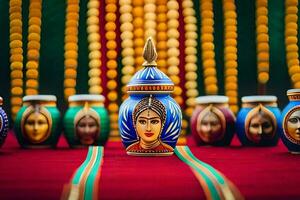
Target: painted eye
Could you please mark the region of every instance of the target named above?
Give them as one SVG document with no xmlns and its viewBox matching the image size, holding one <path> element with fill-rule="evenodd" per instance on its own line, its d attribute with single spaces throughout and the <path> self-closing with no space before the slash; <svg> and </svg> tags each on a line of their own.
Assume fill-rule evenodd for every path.
<svg viewBox="0 0 300 200">
<path fill-rule="evenodd" d="M 260 127 L 259 126 L 259 124 L 255 123 L 256 124 L 252 124 L 251 127 L 256 128 Z"/>
<path fill-rule="evenodd" d="M 158 124 L 159 122 L 159 120 L 151 120 L 151 124 Z"/>
<path fill-rule="evenodd" d="M 138 120 L 139 123 L 143 125 L 145 125 L 146 124 L 146 120 Z"/>
<path fill-rule="evenodd" d="M 298 122 L 299 121 L 298 118 L 294 117 L 295 118 L 291 118 L 288 120 L 289 122 L 294 124 Z"/>
</svg>

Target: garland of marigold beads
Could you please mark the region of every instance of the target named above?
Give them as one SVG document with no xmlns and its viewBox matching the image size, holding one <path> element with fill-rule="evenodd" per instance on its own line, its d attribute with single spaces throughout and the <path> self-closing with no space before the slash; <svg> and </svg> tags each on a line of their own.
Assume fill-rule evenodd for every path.
<svg viewBox="0 0 300 200">
<path fill-rule="evenodd" d="M 101 77 L 100 79 L 101 71 L 101 50 L 100 52 L 101 47 L 101 43 L 100 41 L 101 37 L 99 33 L 99 12 L 100 2 L 96 0 L 89 0 L 88 4 L 87 17 L 87 31 L 88 35 L 89 63 L 89 73 L 88 71 L 89 79 L 88 83 L 89 85 L 89 93 L 92 94 L 101 94 L 103 90 L 102 86 L 101 85 Z"/>
<path fill-rule="evenodd" d="M 133 28 L 132 19 L 133 21 L 132 12 L 132 8 L 131 1 L 125 0 L 120 0 L 119 2 L 120 6 L 119 11 L 120 9 L 120 21 L 121 25 L 120 27 L 121 33 L 121 37 L 122 43 L 121 41 L 122 52 L 121 50 L 122 58 L 122 76 L 121 80 L 122 84 L 122 98 L 123 100 L 127 98 L 126 87 L 127 84 L 130 80 L 135 72 L 134 63 L 134 55 L 135 53 L 133 47 Z"/>
<path fill-rule="evenodd" d="M 197 20 L 195 16 L 194 4 L 192 0 L 185 0 L 182 2 L 185 27 L 185 47 L 186 45 L 185 54 L 185 66 L 186 76 L 185 74 L 186 82 L 185 84 L 187 100 L 186 101 L 187 107 L 185 111 L 185 112 L 190 118 L 194 110 L 195 104 L 195 99 L 199 94 L 197 89 L 198 85 L 196 79 L 197 81 L 197 72 L 196 74 L 197 66 L 196 64 L 197 60 L 197 55 L 196 57 L 197 52 L 196 48 L 197 44 L 197 33 L 194 28 L 195 26 L 196 28 L 196 22 Z"/>
<path fill-rule="evenodd" d="M 167 72 L 167 13 L 167 8 L 166 3 L 167 5 L 167 0 L 157 0 L 156 15 L 157 15 L 156 20 L 157 24 L 156 29 L 157 34 L 156 37 L 157 44 L 156 42 L 157 49 L 157 53 L 158 57 L 157 60 L 157 64 L 160 70 L 166 74 Z"/>
<path fill-rule="evenodd" d="M 9 10 L 10 16 L 9 15 L 10 21 L 10 55 L 11 53 L 10 61 L 10 65 L 11 71 L 10 75 L 11 79 L 11 110 L 12 118 L 14 119 L 22 104 L 23 88 L 23 50 L 22 45 L 23 47 L 22 40 L 22 0 L 10 0 L 10 6 Z"/>
<path fill-rule="evenodd" d="M 217 94 L 218 92 L 217 80 L 216 75 L 216 67 L 214 47 L 214 38 L 213 34 L 214 30 L 214 24 L 213 1 L 211 0 L 204 0 L 202 1 L 201 2 L 200 8 L 201 18 L 201 42 L 202 56 L 203 68 L 204 80 L 205 90 L 206 94 L 210 95 Z"/>
<path fill-rule="evenodd" d="M 155 11 L 156 13 L 156 0 L 145 0 L 144 11 L 144 26 L 145 30 L 144 39 L 145 40 L 150 37 L 152 37 L 153 41 L 156 41 L 156 25 L 157 27 L 156 20 L 156 16 Z"/>
<path fill-rule="evenodd" d="M 299 61 L 298 46 L 297 44 L 298 40 L 297 36 L 298 32 L 298 23 L 297 25 L 298 17 L 298 0 L 286 0 L 285 3 L 285 13 L 286 11 L 285 20 L 285 37 L 286 57 L 289 75 L 293 86 L 295 88 L 300 88 L 300 70 Z"/>
<path fill-rule="evenodd" d="M 174 98 L 179 105 L 182 105 L 183 101 L 183 99 L 181 95 L 182 94 L 182 90 L 179 85 L 180 85 L 179 72 L 179 56 L 180 52 L 178 48 L 179 48 L 179 30 L 178 32 L 179 22 L 178 20 L 179 16 L 179 5 L 177 1 L 173 0 L 169 0 L 167 3 L 168 12 L 167 13 L 167 18 L 168 20 L 167 25 L 168 29 L 167 36 L 168 37 L 167 44 L 167 49 L 168 47 L 167 54 L 168 58 L 167 61 L 168 69 L 167 73 L 172 81 L 173 81 L 175 85 L 173 95 Z"/>
<path fill-rule="evenodd" d="M 64 95 L 66 100 L 67 100 L 69 96 L 74 95 L 76 92 L 75 88 L 76 84 L 77 71 L 78 61 L 77 63 L 78 53 L 78 32 L 79 8 L 80 10 L 79 4 L 79 0 L 67 0 L 67 8 L 65 34 L 65 47 L 64 45 L 65 50 L 64 57 L 65 55 L 65 59 L 64 63 L 65 67 L 64 75 L 65 73 L 64 88 Z"/>
<path fill-rule="evenodd" d="M 105 7 L 106 13 L 105 17 L 106 23 L 106 27 L 105 25 L 106 32 L 106 36 L 105 36 L 107 41 L 106 46 L 108 50 L 106 54 L 108 60 L 107 63 L 108 70 L 107 74 L 108 80 L 107 84 L 108 92 L 107 97 L 109 101 L 108 109 L 110 113 L 110 123 L 111 131 L 110 133 L 112 137 L 117 137 L 119 136 L 118 129 L 118 113 L 119 107 L 117 102 L 118 98 L 117 85 L 117 63 L 115 62 L 117 58 L 117 52 L 116 48 L 117 48 L 115 29 L 116 31 L 116 20 L 117 18 L 116 13 L 117 9 L 116 0 L 107 0 L 105 1 L 106 5 Z"/>
<path fill-rule="evenodd" d="M 237 60 L 237 15 L 234 0 L 223 0 L 224 23 L 225 34 L 224 37 L 224 46 L 225 50 L 224 52 L 225 64 L 224 62 L 225 70 L 225 95 L 229 97 L 229 105 L 231 110 L 236 114 L 238 110 L 238 87 L 237 78 L 238 72 L 237 65 L 238 67 Z"/>
</svg>

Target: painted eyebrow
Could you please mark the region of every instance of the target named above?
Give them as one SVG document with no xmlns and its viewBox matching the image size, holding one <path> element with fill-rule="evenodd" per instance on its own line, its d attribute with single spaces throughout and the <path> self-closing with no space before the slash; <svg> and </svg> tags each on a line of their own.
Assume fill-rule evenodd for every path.
<svg viewBox="0 0 300 200">
<path fill-rule="evenodd" d="M 157 119 L 155 118 L 161 119 L 159 117 L 155 117 L 149 118 L 141 116 L 140 118 L 145 119 Z"/>
</svg>

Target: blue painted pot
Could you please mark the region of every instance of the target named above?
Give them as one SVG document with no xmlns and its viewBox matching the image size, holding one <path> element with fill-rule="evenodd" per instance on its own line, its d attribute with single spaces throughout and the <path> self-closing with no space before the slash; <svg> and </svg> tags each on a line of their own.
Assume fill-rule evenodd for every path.
<svg viewBox="0 0 300 200">
<path fill-rule="evenodd" d="M 147 41 L 144 56 L 146 62 L 143 64 L 144 68 L 137 72 L 132 78 L 127 87 L 127 91 L 129 94 L 129 98 L 124 101 L 120 107 L 119 114 L 119 129 L 123 143 L 128 155 L 149 156 L 159 156 L 172 155 L 178 139 L 181 130 L 182 116 L 181 110 L 179 106 L 176 102 L 170 95 L 174 88 L 173 82 L 162 72 L 156 67 L 155 58 L 156 60 L 156 53 L 151 39 Z"/>
<path fill-rule="evenodd" d="M 278 126 L 280 123 L 280 111 L 277 105 L 277 96 L 246 96 L 242 98 L 242 107 L 237 115 L 236 125 L 236 129 L 237 135 L 242 144 L 246 146 L 275 146 L 278 142 L 280 130 Z"/>
<path fill-rule="evenodd" d="M 300 153 L 300 89 L 291 89 L 287 91 L 287 95 L 289 99 L 289 102 L 283 110 L 282 113 L 280 120 L 281 122 L 280 126 L 281 130 L 281 138 L 283 142 L 288 149 L 291 153 Z"/>
<path fill-rule="evenodd" d="M 8 129 L 9 126 L 7 114 L 5 112 L 2 108 L 3 100 L 1 96 L 0 99 L 0 147 L 2 146 L 5 141 L 6 137 L 7 137 Z"/>
</svg>

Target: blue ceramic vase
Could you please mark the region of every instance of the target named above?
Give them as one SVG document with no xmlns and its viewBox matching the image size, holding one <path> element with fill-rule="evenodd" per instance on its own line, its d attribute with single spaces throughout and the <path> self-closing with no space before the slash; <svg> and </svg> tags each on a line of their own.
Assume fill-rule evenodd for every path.
<svg viewBox="0 0 300 200">
<path fill-rule="evenodd" d="M 179 106 L 176 102 L 170 95 L 174 88 L 173 82 L 162 72 L 157 68 L 155 62 L 157 55 L 152 40 L 148 38 L 144 51 L 144 59 L 147 61 L 143 64 L 144 68 L 137 72 L 133 77 L 127 86 L 127 91 L 129 94 L 129 98 L 124 101 L 121 106 L 119 112 L 119 128 L 122 140 L 128 155 L 153 156 L 157 156 L 172 155 L 181 130 L 182 116 L 181 110 Z"/>
<path fill-rule="evenodd" d="M 7 137 L 8 129 L 9 126 L 7 114 L 5 112 L 2 108 L 3 100 L 1 96 L 0 99 L 0 147 L 2 146 L 5 141 L 6 137 Z"/>
<path fill-rule="evenodd" d="M 300 153 L 300 89 L 291 89 L 287 91 L 287 95 L 289 99 L 289 102 L 287 106 L 283 109 L 281 117 L 281 138 L 283 142 L 288 149 L 291 153 Z"/>
<path fill-rule="evenodd" d="M 275 146 L 278 141 L 280 129 L 278 127 L 280 120 L 280 111 L 277 105 L 277 96 L 246 96 L 242 98 L 242 107 L 237 115 L 236 125 L 236 129 L 237 135 L 242 144 L 246 146 Z"/>
</svg>

